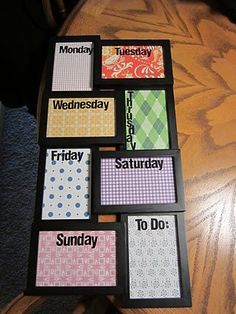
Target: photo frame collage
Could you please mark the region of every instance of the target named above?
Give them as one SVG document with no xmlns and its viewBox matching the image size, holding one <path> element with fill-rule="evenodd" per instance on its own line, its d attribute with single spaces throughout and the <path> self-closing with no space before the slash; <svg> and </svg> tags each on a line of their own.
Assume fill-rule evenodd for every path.
<svg viewBox="0 0 236 314">
<path fill-rule="evenodd" d="M 101 40 L 99 36 L 63 36 L 54 38 L 50 44 L 45 88 L 43 94 L 39 125 L 38 139 L 40 150 L 34 224 L 32 228 L 27 287 L 25 293 L 29 295 L 82 294 L 111 294 L 118 295 L 121 307 L 191 307 L 191 297 L 184 223 L 184 197 L 180 150 L 178 146 L 173 87 L 173 79 L 170 46 L 169 40 Z M 112 215 L 116 215 L 116 222 L 99 222 L 99 215 Z"/>
</svg>

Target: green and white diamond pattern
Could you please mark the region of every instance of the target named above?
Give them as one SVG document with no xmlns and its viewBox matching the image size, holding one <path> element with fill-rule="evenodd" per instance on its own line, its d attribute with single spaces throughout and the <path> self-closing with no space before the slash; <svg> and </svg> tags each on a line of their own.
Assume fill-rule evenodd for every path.
<svg viewBox="0 0 236 314">
<path fill-rule="evenodd" d="M 168 122 L 167 118 L 166 103 L 165 90 L 132 90 L 132 107 L 131 111 L 132 115 L 132 123 L 134 127 L 134 133 L 132 137 L 132 143 L 136 143 L 135 150 L 150 149 L 168 149 L 169 147 Z M 129 91 L 125 91 L 126 105 L 126 114 L 128 111 L 127 98 L 129 98 Z M 127 142 L 127 150 L 131 150 L 133 149 L 130 142 Z M 129 133 L 129 128 L 126 121 L 126 137 Z"/>
</svg>

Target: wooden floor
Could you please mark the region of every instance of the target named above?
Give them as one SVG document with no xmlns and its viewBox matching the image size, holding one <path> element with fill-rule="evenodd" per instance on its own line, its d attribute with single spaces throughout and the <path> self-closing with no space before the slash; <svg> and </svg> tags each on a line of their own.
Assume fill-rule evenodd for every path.
<svg viewBox="0 0 236 314">
<path fill-rule="evenodd" d="M 178 314 L 191 313 L 227 314 L 236 312 L 235 301 L 236 266 L 235 259 L 236 221 L 235 213 L 236 191 L 235 186 L 236 170 L 236 26 L 225 17 L 211 10 L 209 6 L 199 1 L 175 0 L 87 0 L 82 7 L 74 11 L 62 29 L 61 34 L 73 35 L 92 34 L 100 34 L 103 39 L 125 38 L 162 39 L 170 39 L 172 44 L 172 53 L 178 136 L 181 150 L 186 203 L 186 232 L 187 236 L 193 307 L 185 309 L 150 309 L 122 310 L 124 314 L 147 313 L 151 314 L 168 313 Z M 39 302 L 39 298 L 28 297 L 25 302 L 31 304 Z M 80 313 L 78 308 L 74 313 Z"/>
</svg>

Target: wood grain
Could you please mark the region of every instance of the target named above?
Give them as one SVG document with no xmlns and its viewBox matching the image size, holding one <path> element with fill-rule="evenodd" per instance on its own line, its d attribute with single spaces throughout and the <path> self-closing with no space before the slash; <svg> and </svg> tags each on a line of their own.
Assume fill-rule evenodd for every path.
<svg viewBox="0 0 236 314">
<path fill-rule="evenodd" d="M 199 1 L 155 0 L 89 0 L 74 10 L 61 29 L 60 34 L 69 35 L 100 34 L 102 39 L 128 38 L 159 39 L 170 39 L 172 44 L 172 55 L 174 75 L 174 86 L 179 144 L 181 149 L 186 203 L 186 232 L 188 243 L 189 262 L 192 292 L 193 307 L 184 309 L 121 309 L 124 314 L 142 313 L 149 314 L 159 313 L 178 314 L 192 313 L 229 314 L 236 312 L 235 301 L 235 284 L 236 280 L 235 253 L 236 227 L 235 207 L 236 199 L 236 142 L 236 25 L 220 14 L 211 10 L 205 3 Z"/>
<path fill-rule="evenodd" d="M 3 314 L 17 314 L 28 313 L 32 310 L 31 309 L 36 307 L 40 304 L 46 300 L 46 297 L 38 296 L 25 296 L 23 295 L 25 294 L 21 293 L 3 308 L 0 313 Z"/>
<path fill-rule="evenodd" d="M 178 136 L 181 150 L 186 202 L 186 226 L 193 305 L 192 309 L 131 309 L 122 311 L 127 314 L 136 313 L 197 313 L 223 314 L 235 312 L 235 282 L 236 278 L 235 257 L 236 224 L 235 211 L 236 187 L 235 183 L 236 171 L 236 108 L 236 25 L 229 22 L 227 18 L 213 11 L 206 4 L 196 1 L 174 1 L 170 0 L 148 1 L 135 0 L 105 1 L 90 0 L 86 2 L 73 20 L 68 23 L 62 31 L 68 35 L 91 34 L 100 34 L 103 39 L 121 38 L 170 39 L 172 44 L 172 53 Z"/>
</svg>

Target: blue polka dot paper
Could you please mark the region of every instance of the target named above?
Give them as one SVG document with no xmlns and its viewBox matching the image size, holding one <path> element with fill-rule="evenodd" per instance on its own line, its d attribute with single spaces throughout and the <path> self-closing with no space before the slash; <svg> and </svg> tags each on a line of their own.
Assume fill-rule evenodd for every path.
<svg viewBox="0 0 236 314">
<path fill-rule="evenodd" d="M 43 197 L 42 212 L 42 220 L 67 219 L 90 219 L 90 202 L 91 180 L 91 149 L 47 149 L 46 156 L 45 172 Z"/>
</svg>

